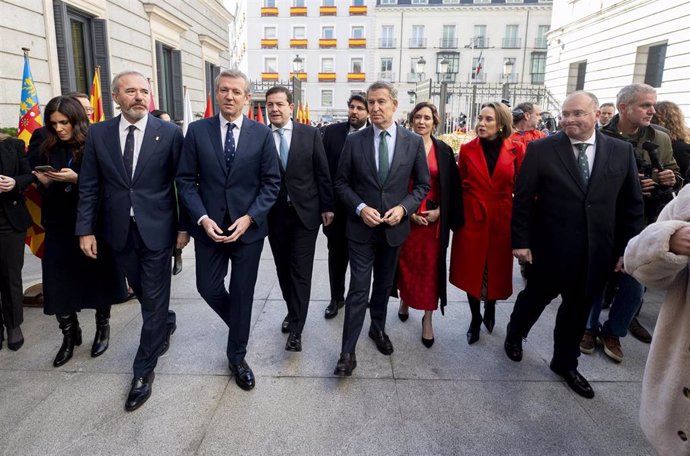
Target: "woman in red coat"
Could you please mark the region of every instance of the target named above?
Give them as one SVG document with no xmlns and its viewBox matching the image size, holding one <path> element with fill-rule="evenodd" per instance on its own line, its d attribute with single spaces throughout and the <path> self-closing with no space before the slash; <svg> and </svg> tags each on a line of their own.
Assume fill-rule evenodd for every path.
<svg viewBox="0 0 690 456">
<path fill-rule="evenodd" d="M 516 175 L 524 157 L 524 146 L 509 139 L 512 132 L 512 115 L 506 106 L 499 102 L 491 102 L 482 105 L 475 129 L 477 137 L 461 147 L 458 164 L 461 183 L 465 222 L 463 227 L 455 232 L 451 252 L 450 283 L 467 292 L 472 318 L 467 335 L 468 344 L 474 344 L 479 338 L 479 332 L 482 321 L 491 334 L 495 323 L 495 300 L 508 298 L 512 293 L 512 271 L 513 261 L 511 243 L 511 223 L 512 197 Z M 480 312 L 480 299 L 485 301 L 484 318 Z"/>
</svg>

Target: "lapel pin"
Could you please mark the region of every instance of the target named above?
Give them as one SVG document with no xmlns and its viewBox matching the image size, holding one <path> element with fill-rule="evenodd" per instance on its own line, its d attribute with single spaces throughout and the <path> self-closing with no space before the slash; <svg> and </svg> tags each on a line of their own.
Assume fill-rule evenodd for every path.
<svg viewBox="0 0 690 456">
<path fill-rule="evenodd" d="M 158 141 L 159 140 L 159 136 L 156 136 L 155 139 L 155 141 Z"/>
</svg>

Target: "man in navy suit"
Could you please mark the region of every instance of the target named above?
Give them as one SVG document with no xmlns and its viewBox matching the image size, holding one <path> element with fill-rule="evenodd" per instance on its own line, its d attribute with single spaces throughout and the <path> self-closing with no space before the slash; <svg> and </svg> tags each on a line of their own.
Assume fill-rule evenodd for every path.
<svg viewBox="0 0 690 456">
<path fill-rule="evenodd" d="M 347 212 L 341 201 L 336 201 L 335 208 L 335 216 L 333 221 L 329 226 L 324 225 L 323 232 L 327 237 L 329 278 L 331 298 L 330 302 L 325 311 L 325 318 L 330 319 L 336 317 L 340 308 L 344 307 L 345 299 L 345 277 L 349 259 L 346 232 Z M 323 134 L 323 143 L 328 163 L 331 179 L 335 181 L 338 163 L 347 135 L 368 127 L 368 107 L 364 93 L 356 93 L 351 95 L 348 101 L 348 120 L 330 125 L 325 128 Z"/>
<path fill-rule="evenodd" d="M 82 251 L 91 258 L 96 258 L 98 250 L 95 233 L 98 216 L 102 216 L 103 237 L 113 250 L 117 264 L 122 269 L 140 302 L 143 320 L 140 343 L 133 365 L 134 377 L 125 406 L 126 411 L 135 410 L 150 397 L 156 363 L 165 348 L 165 342 L 175 327 L 175 314 L 169 311 L 171 266 L 170 259 L 174 247 L 181 248 L 189 242 L 189 234 L 178 229 L 174 179 L 183 139 L 180 129 L 173 124 L 161 121 L 148 113 L 149 97 L 148 82 L 142 74 L 134 71 L 127 71 L 117 74 L 112 82 L 113 98 L 120 107 L 122 114 L 112 119 L 92 125 L 88 133 L 79 182 L 79 202 L 76 229 Z"/>
<path fill-rule="evenodd" d="M 516 183 L 511 223 L 513 255 L 526 264 L 528 278 L 525 289 L 519 293 L 508 325 L 504 348 L 508 357 L 518 363 L 522 358 L 522 342 L 547 305 L 560 294 L 563 299 L 557 313 L 554 331 L 554 349 L 550 369 L 565 379 L 572 390 L 586 398 L 594 398 L 594 392 L 587 380 L 578 371 L 579 344 L 583 335 L 593 296 L 601 292 L 610 271 L 623 269 L 623 253 L 628 240 L 640 232 L 642 225 L 643 205 L 640 184 L 632 145 L 606 136 L 594 127 L 600 115 L 597 97 L 588 92 L 579 91 L 568 95 L 562 107 L 561 119 L 562 132 L 530 143 Z"/>
<path fill-rule="evenodd" d="M 301 336 L 308 312 L 315 247 L 319 225 L 328 226 L 333 220 L 333 192 L 321 136 L 316 128 L 294 122 L 291 118 L 294 107 L 292 94 L 285 86 L 275 86 L 266 91 L 266 106 L 272 132 L 280 157 L 281 185 L 277 200 L 268 215 L 269 240 L 273 254 L 282 295 L 287 305 L 287 315 L 283 322 L 282 331 L 289 333 L 285 350 L 298 352 L 302 350 Z"/>
<path fill-rule="evenodd" d="M 340 159 L 335 186 L 336 193 L 347 209 L 346 233 L 349 243 L 351 279 L 346 301 L 341 354 L 334 372 L 336 376 L 350 376 L 356 365 L 355 347 L 363 325 L 368 302 L 370 307 L 371 324 L 369 334 L 382 354 L 389 355 L 394 351 L 385 329 L 387 305 L 393 283 L 399 249 L 410 230 L 409 215 L 414 213 L 429 190 L 429 172 L 425 150 L 421 137 L 394 123 L 394 115 L 398 105 L 397 89 L 390 83 L 380 81 L 372 84 L 367 91 L 367 100 L 372 126 L 348 136 Z M 373 290 L 370 296 L 372 270 L 374 275 Z"/>
<path fill-rule="evenodd" d="M 186 134 L 176 180 L 181 201 L 190 216 L 190 231 L 195 240 L 197 289 L 202 297 L 229 327 L 227 350 L 229 367 L 239 387 L 248 391 L 255 386 L 254 374 L 245 359 L 250 327 L 253 297 L 263 243 L 268 231 L 266 220 L 269 211 L 276 199 L 280 186 L 278 154 L 270 129 L 243 116 L 242 111 L 251 96 L 248 78 L 242 72 L 235 70 L 224 70 L 214 80 L 216 98 L 221 110 L 219 115 L 191 123 Z M 224 287 L 229 261 L 232 262 L 229 290 Z"/>
</svg>

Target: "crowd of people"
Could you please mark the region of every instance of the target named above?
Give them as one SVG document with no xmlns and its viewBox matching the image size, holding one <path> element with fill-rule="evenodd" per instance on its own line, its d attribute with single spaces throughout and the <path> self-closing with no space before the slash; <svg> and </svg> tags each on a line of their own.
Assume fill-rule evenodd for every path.
<svg viewBox="0 0 690 456">
<path fill-rule="evenodd" d="M 434 135 L 440 121 L 437 107 L 426 101 L 418 103 L 407 117 L 408 130 L 394 121 L 398 105 L 396 87 L 379 81 L 348 99 L 348 120 L 319 129 L 292 121 L 294 102 L 290 90 L 277 85 L 266 92 L 267 127 L 242 114 L 250 99 L 249 80 L 238 70 L 225 70 L 214 80 L 219 115 L 191 123 L 185 135 L 162 111 L 150 114 L 147 78 L 134 70 L 118 73 L 111 84 L 121 115 L 89 126 L 87 96 L 74 93 L 52 98 L 44 109 L 46 126 L 33 133 L 27 155 L 20 140 L 4 137 L 0 142 L 0 320 L 11 351 L 21 348 L 23 236 L 31 221 L 21 193 L 33 183 L 41 192 L 45 248 L 42 264 L 45 315 L 54 315 L 64 338 L 52 364 L 57 367 L 67 363 L 83 340 L 78 315 L 82 309 L 95 309 L 96 329 L 90 356 L 102 356 L 110 342 L 110 307 L 126 299 L 128 283 L 140 303 L 143 323 L 125 410 L 134 411 L 150 397 L 158 358 L 167 350 L 178 322 L 170 308 L 171 258 L 194 237 L 197 291 L 228 327 L 227 355 L 230 372 L 241 389 L 251 390 L 257 381 L 246 359 L 253 298 L 264 237 L 268 238 L 286 311 L 280 330 L 287 334 L 285 350 L 299 353 L 309 305 L 316 239 L 321 226 L 328 239 L 328 261 L 331 298 L 323 316 L 331 320 L 344 308 L 342 347 L 333 375 L 347 377 L 357 368 L 356 347 L 368 311 L 372 320 L 367 333 L 383 356 L 395 351 L 385 328 L 389 296 L 400 296 L 398 318 L 405 323 L 413 310 L 421 310 L 421 344 L 430 349 L 434 344 L 433 313 L 447 307 L 447 282 L 466 292 L 471 317 L 466 338 L 470 346 L 480 339 L 481 326 L 493 333 L 497 304 L 513 295 L 513 258 L 521 262 L 525 288 L 518 294 L 506 332 L 504 347 L 508 359 L 522 361 L 523 342 L 547 305 L 560 294 L 562 300 L 555 322 L 552 368 L 576 394 L 592 399 L 595 391 L 577 369 L 579 353 L 592 353 L 600 342 L 607 356 L 619 363 L 624 357 L 619 340 L 630 330 L 649 342 L 653 337 L 637 322 L 646 284 L 671 288 L 653 344 L 643 387 L 643 427 L 652 443 L 666 449 L 656 432 L 673 418 L 678 442 L 685 442 L 690 429 L 688 406 L 678 396 L 690 397 L 683 376 L 688 370 L 687 256 L 690 252 L 685 190 L 673 201 L 688 175 L 690 137 L 677 104 L 657 101 L 655 89 L 640 83 L 623 87 L 614 103 L 600 104 L 594 93 L 579 91 L 567 95 L 560 114 L 560 131 L 549 135 L 539 130 L 540 106 L 527 101 L 511 109 L 500 101 L 483 103 L 476 119 L 475 138 L 462 145 L 458 155 Z M 681 361 L 672 380 L 665 375 L 671 358 Z M 600 323 L 600 311 L 610 304 L 607 321 Z M 659 402 L 674 414 L 659 411 Z M 351 283 L 344 284 L 349 265 Z M 229 287 L 224 283 L 231 264 Z"/>
</svg>

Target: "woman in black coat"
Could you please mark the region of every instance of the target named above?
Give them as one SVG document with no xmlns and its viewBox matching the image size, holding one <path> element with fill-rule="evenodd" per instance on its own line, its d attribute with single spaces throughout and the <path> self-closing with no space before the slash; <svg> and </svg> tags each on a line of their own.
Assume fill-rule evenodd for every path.
<svg viewBox="0 0 690 456">
<path fill-rule="evenodd" d="M 669 101 L 662 101 L 655 104 L 656 113 L 653 117 L 652 122 L 667 129 L 672 142 L 673 155 L 680 169 L 681 175 L 685 181 L 684 186 L 690 182 L 690 134 L 684 120 L 684 115 L 681 109 L 676 103 Z"/>
<path fill-rule="evenodd" d="M 98 260 L 91 260 L 82 253 L 75 231 L 78 199 L 78 180 L 86 136 L 89 123 L 82 105 L 70 96 L 58 96 L 49 101 L 45 109 L 46 129 L 46 139 L 40 144 L 33 144 L 29 153 L 35 176 L 41 184 L 42 202 L 42 221 L 45 231 L 44 256 L 42 260 L 44 303 L 44 314 L 55 315 L 63 334 L 63 342 L 53 362 L 55 367 L 61 366 L 72 358 L 75 345 L 81 345 L 82 339 L 77 313 L 85 308 L 96 309 L 96 333 L 90 356 L 99 356 L 108 348 L 110 328 L 109 323 L 111 304 L 120 302 L 127 296 L 124 281 L 104 243 L 99 243 Z"/>
<path fill-rule="evenodd" d="M 26 231 L 31 224 L 31 218 L 26 206 L 22 192 L 33 182 L 30 166 L 25 153 L 25 145 L 23 141 L 0 133 L 0 350 L 4 336 L 4 329 L 7 328 L 8 348 L 15 351 L 23 345 L 24 339 L 20 326 L 23 321 L 23 292 L 21 273 L 24 261 L 24 243 Z"/>
<path fill-rule="evenodd" d="M 440 303 L 442 313 L 447 301 L 447 276 L 446 253 L 449 242 L 449 232 L 462 224 L 462 212 L 459 207 L 460 203 L 460 185 L 457 166 L 452 149 L 446 144 L 431 135 L 440 122 L 437 107 L 428 102 L 421 102 L 416 105 L 409 115 L 409 122 L 414 132 L 422 136 L 424 142 L 430 173 L 430 189 L 418 211 L 410 215 L 411 231 L 401 248 L 397 272 L 396 286 L 399 291 L 401 302 L 398 314 L 401 321 L 406 321 L 410 307 L 425 312 L 422 321 L 422 343 L 429 349 L 434 343 L 432 316 Z"/>
</svg>

